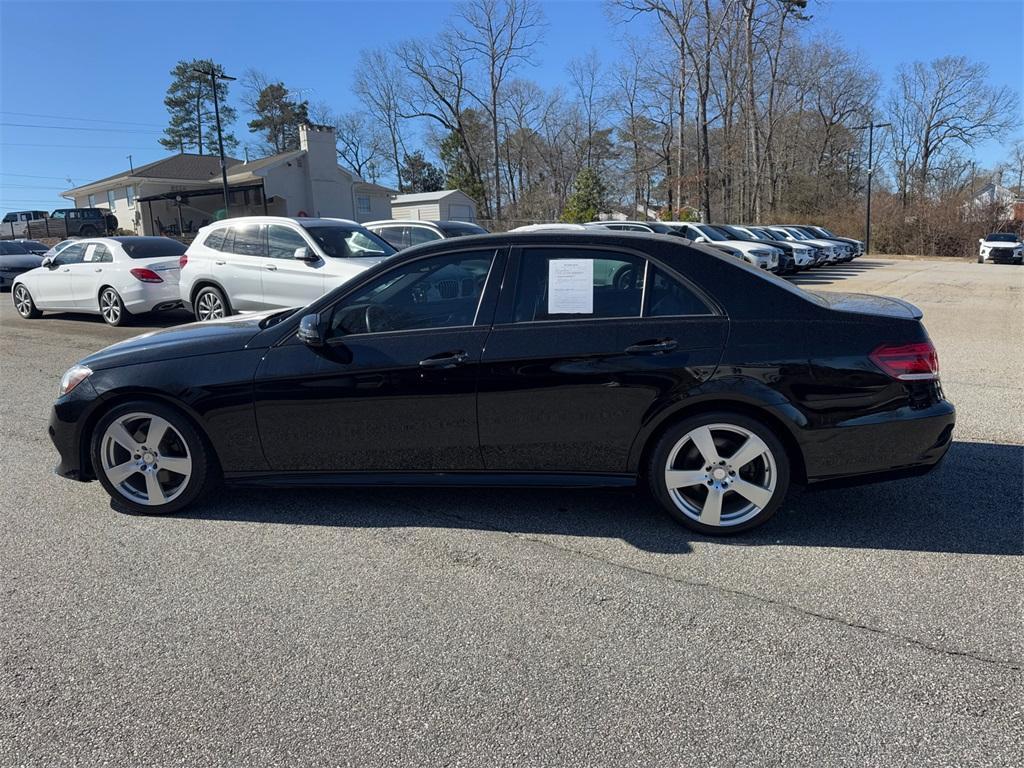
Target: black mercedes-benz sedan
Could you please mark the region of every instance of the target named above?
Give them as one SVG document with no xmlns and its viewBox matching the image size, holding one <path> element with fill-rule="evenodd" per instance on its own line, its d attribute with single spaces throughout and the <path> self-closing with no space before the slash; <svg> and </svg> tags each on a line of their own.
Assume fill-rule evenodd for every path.
<svg viewBox="0 0 1024 768">
<path fill-rule="evenodd" d="M 868 481 L 926 472 L 938 463 L 951 443 L 955 412 L 940 388 L 937 356 L 916 308 L 902 300 L 874 296 L 808 292 L 720 252 L 664 235 L 556 230 L 460 238 L 414 247 L 362 273 L 305 308 L 246 315 L 153 332 L 113 345 L 82 360 L 64 375 L 48 430 L 61 455 L 57 474 L 82 481 L 98 479 L 121 510 L 169 514 L 195 502 L 217 484 L 271 486 L 436 485 L 643 486 L 678 521 L 702 533 L 737 532 L 764 522 L 777 510 L 791 485 Z"/>
</svg>

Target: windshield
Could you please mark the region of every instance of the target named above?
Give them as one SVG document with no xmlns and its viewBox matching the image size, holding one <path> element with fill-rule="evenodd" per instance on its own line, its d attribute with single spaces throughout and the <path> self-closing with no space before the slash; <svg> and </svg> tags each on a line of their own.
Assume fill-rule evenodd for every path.
<svg viewBox="0 0 1024 768">
<path fill-rule="evenodd" d="M 307 226 L 306 230 L 327 256 L 336 258 L 357 257 L 373 257 L 388 256 L 396 253 L 395 249 L 378 236 L 365 229 L 358 229 L 342 226 Z"/>
<path fill-rule="evenodd" d="M 805 240 L 810 239 L 809 237 L 800 231 L 793 228 L 783 228 L 785 232 L 789 233 L 794 238 L 800 240 Z"/>
<path fill-rule="evenodd" d="M 745 241 L 750 241 L 756 239 L 743 229 L 729 225 L 718 225 L 719 232 L 720 231 L 734 239 Z"/>
<path fill-rule="evenodd" d="M 29 251 L 20 244 L 8 241 L 0 241 L 0 255 L 27 254 Z"/>
<path fill-rule="evenodd" d="M 129 257 L 133 259 L 143 258 L 180 256 L 186 253 L 186 246 L 181 242 L 165 237 L 127 237 L 123 238 L 115 238 Z"/>
<path fill-rule="evenodd" d="M 831 231 L 823 227 L 813 227 L 812 229 L 827 237 L 835 237 L 835 234 Z"/>
<path fill-rule="evenodd" d="M 722 242 L 731 239 L 724 236 L 712 227 L 708 225 L 695 224 L 693 226 L 703 234 L 710 240 L 718 242 Z"/>
<path fill-rule="evenodd" d="M 1018 239 L 1016 235 L 1008 233 L 991 233 L 986 239 L 990 241 L 1001 242 L 1017 242 Z"/>
<path fill-rule="evenodd" d="M 761 239 L 772 240 L 782 240 L 783 238 L 779 235 L 767 229 L 755 228 L 753 227 L 748 229 L 752 234 Z"/>
</svg>

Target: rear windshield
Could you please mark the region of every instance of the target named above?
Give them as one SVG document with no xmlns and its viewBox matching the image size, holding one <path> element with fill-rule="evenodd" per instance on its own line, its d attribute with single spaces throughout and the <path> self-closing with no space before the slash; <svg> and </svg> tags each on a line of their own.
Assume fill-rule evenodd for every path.
<svg viewBox="0 0 1024 768">
<path fill-rule="evenodd" d="M 27 254 L 28 250 L 23 246 L 17 243 L 6 241 L 0 241 L 0 254 L 4 255 L 23 254 Z"/>
<path fill-rule="evenodd" d="M 481 234 L 487 234 L 487 230 L 475 224 L 467 222 L 449 221 L 440 221 L 435 224 L 448 237 L 454 237 Z"/>
<path fill-rule="evenodd" d="M 353 228 L 342 226 L 306 226 L 306 230 L 327 256 L 339 258 L 352 257 L 373 257 L 388 256 L 396 253 L 395 249 L 382 239 L 368 230 L 361 228 Z"/>
<path fill-rule="evenodd" d="M 170 257 L 183 255 L 186 251 L 186 247 L 183 243 L 169 238 L 159 237 L 139 237 L 137 238 L 124 238 L 117 240 L 125 252 L 131 259 L 162 257 Z"/>
</svg>

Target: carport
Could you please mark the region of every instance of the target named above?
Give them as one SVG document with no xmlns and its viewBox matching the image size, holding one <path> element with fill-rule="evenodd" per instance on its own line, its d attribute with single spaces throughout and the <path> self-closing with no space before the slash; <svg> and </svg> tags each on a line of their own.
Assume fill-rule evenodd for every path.
<svg viewBox="0 0 1024 768">
<path fill-rule="evenodd" d="M 178 235 L 194 233 L 198 228 L 216 220 L 227 218 L 229 214 L 240 215 L 268 214 L 268 206 L 263 183 L 257 183 L 229 186 L 229 210 L 223 208 L 223 192 L 220 187 L 208 189 L 178 190 L 139 198 L 139 202 L 146 204 L 147 215 L 143 223 L 143 234 L 151 235 L 168 234 Z M 167 217 L 167 221 L 160 217 Z"/>
</svg>

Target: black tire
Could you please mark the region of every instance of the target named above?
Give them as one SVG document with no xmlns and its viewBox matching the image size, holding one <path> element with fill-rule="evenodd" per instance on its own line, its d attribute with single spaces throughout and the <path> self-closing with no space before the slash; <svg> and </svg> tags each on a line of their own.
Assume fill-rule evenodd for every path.
<svg viewBox="0 0 1024 768">
<path fill-rule="evenodd" d="M 193 312 L 197 321 L 205 321 L 230 316 L 232 313 L 230 305 L 224 293 L 218 288 L 214 286 L 205 286 L 197 292 L 193 301 Z"/>
<path fill-rule="evenodd" d="M 97 299 L 100 311 L 100 315 L 107 324 L 115 327 L 127 325 L 130 319 L 130 315 L 124 305 L 123 301 L 115 289 L 108 286 L 102 289 Z"/>
<path fill-rule="evenodd" d="M 984 263 L 984 258 L 980 253 L 977 259 L 977 263 Z"/>
<path fill-rule="evenodd" d="M 18 283 L 12 290 L 12 300 L 19 315 L 26 319 L 37 319 L 42 316 L 42 312 L 37 308 L 29 291 L 24 284 Z"/>
<path fill-rule="evenodd" d="M 89 238 L 94 237 L 98 235 L 98 230 L 94 227 L 90 225 L 82 228 L 79 233 L 80 237 Z"/>
<path fill-rule="evenodd" d="M 90 457 L 95 475 L 111 498 L 112 504 L 116 509 L 134 514 L 157 515 L 174 513 L 200 500 L 216 485 L 220 477 L 220 471 L 211 447 L 205 438 L 186 416 L 171 406 L 155 401 L 141 400 L 123 403 L 114 407 L 97 422 L 90 439 Z M 183 482 L 179 476 L 162 469 L 164 481 L 169 483 L 169 496 L 172 491 L 174 496 L 166 503 L 141 503 L 119 488 L 108 476 L 104 467 L 105 436 L 108 428 L 117 420 L 131 415 L 131 424 L 139 423 L 134 433 L 144 441 L 148 439 L 150 427 L 144 424 L 144 417 L 158 417 L 166 421 L 176 434 L 168 428 L 165 439 L 157 446 L 146 446 L 154 452 L 155 475 L 160 478 L 159 460 L 180 458 L 182 453 L 191 461 L 190 472 Z M 143 488 L 138 489 L 140 496 L 149 487 L 144 473 L 140 471 L 124 481 Z M 117 451 L 133 462 L 131 452 L 122 449 L 118 443 Z"/>
<path fill-rule="evenodd" d="M 668 514 L 688 528 L 702 534 L 716 536 L 736 534 L 763 524 L 773 516 L 786 497 L 790 479 L 790 463 L 784 447 L 773 431 L 760 421 L 738 413 L 719 411 L 698 414 L 677 422 L 664 431 L 651 451 L 645 469 L 650 492 Z M 699 428 L 715 425 L 711 432 L 716 449 L 728 455 L 719 462 L 708 462 L 688 436 Z M 739 453 L 739 445 L 749 438 L 742 436 L 744 432 L 758 437 L 767 452 L 734 469 L 727 461 Z M 705 482 L 716 489 L 721 498 L 721 517 L 718 525 L 710 525 L 700 522 L 701 510 L 695 508 L 710 498 L 711 491 L 704 487 Z M 700 482 L 670 491 L 666 478 L 670 458 L 676 452 L 671 469 L 699 473 Z M 762 496 L 770 486 L 770 499 L 760 506 L 734 490 L 738 480 L 758 486 Z M 711 473 L 721 473 L 724 477 L 717 480 Z M 721 427 L 731 427 L 734 432 Z"/>
</svg>

